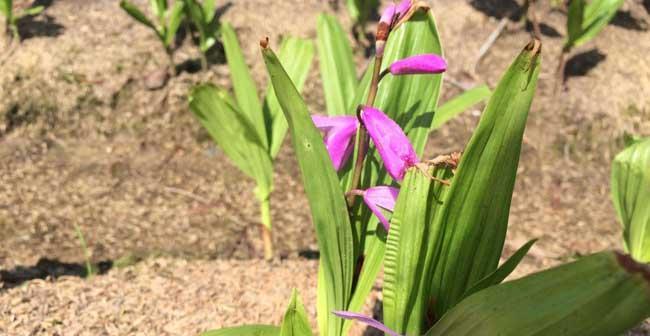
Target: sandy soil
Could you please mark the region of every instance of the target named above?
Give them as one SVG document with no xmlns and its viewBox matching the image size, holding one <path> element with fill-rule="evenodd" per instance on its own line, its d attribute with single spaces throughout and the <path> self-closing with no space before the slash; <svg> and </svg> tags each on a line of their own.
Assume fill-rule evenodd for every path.
<svg viewBox="0 0 650 336">
<path fill-rule="evenodd" d="M 298 286 L 308 302 L 313 294 L 312 261 L 298 261 L 296 257 L 317 248 L 290 145 L 284 148 L 276 165 L 276 189 L 272 197 L 275 241 L 279 254 L 292 260 L 272 267 L 253 259 L 260 256 L 260 243 L 257 237 L 257 205 L 251 201 L 253 185 L 215 147 L 187 110 L 186 95 L 190 86 L 208 80 L 228 87 L 228 70 L 224 64 L 214 63 L 208 72 L 192 72 L 198 63 L 198 51 L 186 39 L 176 54 L 176 63 L 187 69 L 161 90 L 151 92 L 144 87 L 148 75 L 165 64 L 165 56 L 151 32 L 129 20 L 119 9 L 116 1 L 46 1 L 45 15 L 20 25 L 26 39 L 19 48 L 0 54 L 0 254 L 0 267 L 6 287 L 46 275 L 82 274 L 83 253 L 75 236 L 75 224 L 84 232 L 93 261 L 122 262 L 145 258 L 145 262 L 87 280 L 66 278 L 52 283 L 34 280 L 0 293 L 0 312 L 16 318 L 0 327 L 7 334 L 55 334 L 55 328 L 96 326 L 108 334 L 193 333 L 201 328 L 247 322 L 278 322 L 291 286 Z M 579 56 L 570 61 L 566 93 L 553 97 L 553 76 L 564 33 L 562 12 L 542 9 L 545 32 L 543 70 L 527 130 L 513 203 L 506 255 L 531 238 L 541 238 L 516 274 L 521 275 L 600 249 L 620 248 L 620 229 L 609 198 L 609 162 L 622 145 L 624 133 L 650 135 L 650 44 L 648 2 L 628 0 L 615 20 L 598 38 L 575 51 Z M 513 22 L 478 67 L 474 77 L 468 76 L 474 70 L 476 53 L 512 0 L 493 7 L 494 1 L 437 1 L 432 1 L 450 66 L 449 76 L 467 84 L 486 82 L 491 85 L 528 40 L 528 33 Z M 351 26 L 344 11 L 336 12 L 324 1 L 237 0 L 226 6 L 223 18 L 234 26 L 261 89 L 267 84 L 257 42 L 261 36 L 270 36 L 275 43 L 286 33 L 314 39 L 316 16 L 322 11 L 336 13 L 347 27 Z M 252 303 L 230 292 L 210 289 L 209 300 L 196 302 L 196 291 L 210 286 L 204 277 L 185 277 L 199 271 L 220 283 L 230 283 L 242 294 L 241 281 L 234 281 L 228 270 L 262 269 L 247 281 L 263 292 L 267 282 L 284 282 L 285 273 L 293 275 L 280 294 L 270 297 L 264 311 L 220 310 L 216 307 L 231 302 L 237 307 L 251 307 Z M 432 136 L 426 155 L 462 149 L 480 115 L 478 108 L 463 115 Z M 90 306 L 100 312 L 104 304 L 133 297 L 126 310 L 148 322 L 125 326 L 119 311 L 78 320 L 74 315 Z M 304 93 L 312 112 L 325 110 L 315 62 Z M 145 295 L 157 289 L 144 289 L 154 276 L 160 287 L 178 292 L 178 300 L 161 294 L 155 300 Z M 173 275 L 191 279 L 192 287 L 160 274 L 157 263 L 164 263 Z M 48 304 L 28 316 L 19 312 L 40 307 L 35 297 L 48 298 Z M 460 92 L 450 84 L 445 87 L 445 100 Z M 363 51 L 357 50 L 359 68 L 364 64 Z M 153 316 L 151 306 L 164 307 Z"/>
</svg>

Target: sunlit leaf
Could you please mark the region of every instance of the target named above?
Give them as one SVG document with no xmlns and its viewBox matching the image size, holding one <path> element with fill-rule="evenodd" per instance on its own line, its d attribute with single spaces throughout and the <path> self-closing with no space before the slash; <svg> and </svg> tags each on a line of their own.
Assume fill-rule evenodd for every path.
<svg viewBox="0 0 650 336">
<path fill-rule="evenodd" d="M 471 107 L 489 98 L 492 93 L 486 85 L 481 85 L 463 92 L 445 103 L 436 110 L 431 127 L 434 130 L 440 128 L 445 123 Z"/>
<path fill-rule="evenodd" d="M 172 45 L 176 36 L 176 34 L 183 20 L 184 16 L 184 2 L 180 1 L 176 1 L 173 6 L 169 14 L 169 19 L 166 31 L 165 32 L 166 36 L 165 37 L 165 45 L 168 46 Z"/>
<path fill-rule="evenodd" d="M 233 327 L 214 330 L 208 331 L 201 334 L 201 336 L 280 336 L 280 328 L 275 326 L 267 325 L 247 325 L 245 326 Z"/>
<path fill-rule="evenodd" d="M 464 300 L 448 312 L 425 336 L 490 336 L 494 335 L 507 336 L 528 336 L 551 335 L 574 336 L 603 336 L 620 335 L 650 316 L 650 295 L 648 290 L 650 274 L 646 265 L 635 264 L 629 257 L 611 252 L 603 252 L 582 258 L 575 262 L 567 264 L 480 291 Z"/>
<path fill-rule="evenodd" d="M 280 331 L 280 336 L 308 336 L 312 335 L 311 329 L 305 309 L 296 290 L 294 289 L 291 300 L 283 318 Z"/>
<path fill-rule="evenodd" d="M 324 289 L 327 299 L 327 311 L 319 314 L 328 314 L 326 329 L 320 331 L 320 335 L 339 335 L 342 329 L 342 321 L 328 313 L 333 310 L 346 310 L 349 301 L 352 285 L 355 260 L 354 261 L 352 231 L 342 190 L 319 131 L 314 126 L 305 103 L 278 59 L 271 49 L 262 47 L 262 54 L 279 102 L 288 122 L 294 148 L 303 178 L 303 183 L 310 207 L 319 245 L 323 274 Z"/>
<path fill-rule="evenodd" d="M 570 8 L 569 19 L 568 23 L 569 35 L 566 44 L 569 48 L 579 46 L 591 40 L 608 24 L 625 1 L 623 0 L 592 0 L 585 5 L 583 0 L 572 0 L 578 4 L 571 3 Z M 577 17 L 582 12 L 582 20 L 578 20 Z M 579 34 L 574 33 L 578 30 L 578 23 L 580 28 Z"/>
<path fill-rule="evenodd" d="M 120 3 L 121 8 L 126 11 L 129 15 L 139 22 L 152 29 L 157 32 L 158 31 L 154 23 L 147 18 L 145 14 L 140 11 L 141 10 L 128 1 L 122 0 Z"/>
<path fill-rule="evenodd" d="M 635 259 L 644 262 L 650 262 L 650 139 L 637 141 L 616 156 L 612 166 L 611 187 L 614 204 L 623 228 L 623 236 L 626 248 Z"/>
</svg>

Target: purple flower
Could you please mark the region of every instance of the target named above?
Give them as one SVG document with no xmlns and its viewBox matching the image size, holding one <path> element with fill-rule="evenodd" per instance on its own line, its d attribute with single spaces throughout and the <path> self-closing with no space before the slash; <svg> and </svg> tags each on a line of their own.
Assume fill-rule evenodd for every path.
<svg viewBox="0 0 650 336">
<path fill-rule="evenodd" d="M 398 15 L 398 18 L 402 18 L 410 9 L 412 5 L 411 0 L 404 0 L 399 4 L 397 5 L 395 11 Z"/>
<path fill-rule="evenodd" d="M 390 226 L 389 222 L 382 212 L 383 209 L 393 212 L 397 198 L 399 194 L 399 189 L 394 187 L 384 186 L 377 186 L 368 189 L 363 192 L 363 198 L 365 203 L 380 221 L 388 232 Z"/>
<path fill-rule="evenodd" d="M 417 55 L 398 60 L 391 64 L 389 68 L 391 74 L 396 75 L 421 74 L 438 74 L 447 70 L 447 62 L 441 57 L 435 54 L 423 54 L 421 55 Z"/>
<path fill-rule="evenodd" d="M 395 180 L 400 181 L 404 178 L 405 170 L 415 165 L 420 162 L 419 161 L 412 145 L 400 126 L 387 116 L 381 111 L 372 107 L 364 106 L 361 111 L 360 117 L 381 157 L 388 172 Z"/>
<path fill-rule="evenodd" d="M 332 313 L 337 316 L 344 319 L 355 320 L 366 324 L 387 334 L 391 336 L 402 336 L 394 331 L 390 329 L 386 326 L 380 322 L 374 319 L 361 314 L 351 312 L 343 311 L 333 311 Z"/>
<path fill-rule="evenodd" d="M 380 18 L 380 23 L 384 23 L 391 27 L 393 20 L 393 19 L 396 13 L 396 5 L 392 4 L 385 9 Z"/>
<path fill-rule="evenodd" d="M 317 128 L 324 133 L 324 142 L 334 166 L 337 171 L 342 168 L 353 151 L 354 145 L 353 140 L 358 128 L 358 119 L 354 116 L 331 116 L 313 115 L 312 120 Z"/>
</svg>

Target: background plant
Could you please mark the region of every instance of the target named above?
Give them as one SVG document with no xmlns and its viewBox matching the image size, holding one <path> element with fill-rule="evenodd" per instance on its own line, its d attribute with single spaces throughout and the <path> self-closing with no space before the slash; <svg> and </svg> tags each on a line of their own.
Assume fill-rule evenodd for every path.
<svg viewBox="0 0 650 336">
<path fill-rule="evenodd" d="M 287 131 L 287 123 L 282 114 L 280 106 L 274 93 L 273 87 L 268 87 L 264 101 L 260 101 L 255 83 L 247 66 L 235 33 L 231 25 L 225 24 L 220 29 L 233 86 L 234 98 L 227 90 L 210 84 L 200 85 L 194 88 L 190 94 L 189 103 L 192 111 L 217 144 L 231 160 L 237 166 L 247 175 L 256 181 L 255 196 L 259 200 L 266 259 L 273 256 L 271 233 L 270 196 L 273 189 L 273 162 L 279 151 Z M 313 46 L 309 41 L 289 37 L 284 40 L 280 49 L 280 57 L 286 62 L 288 71 L 298 87 L 302 88 L 307 76 L 313 57 Z"/>
<path fill-rule="evenodd" d="M 213 47 L 217 41 L 216 36 L 220 26 L 216 12 L 216 0 L 203 0 L 202 3 L 196 0 L 185 0 L 187 15 L 190 18 L 199 35 L 199 48 L 201 52 L 201 62 L 203 70 L 207 69 L 208 65 L 207 54 L 209 49 Z"/>
<path fill-rule="evenodd" d="M 40 14 L 44 10 L 44 6 L 35 6 L 27 8 L 19 12 L 15 13 L 13 6 L 13 0 L 0 0 L 0 13 L 4 14 L 5 20 L 5 33 L 9 36 L 17 40 L 20 40 L 20 36 L 17 25 L 18 20 L 27 16 L 32 16 Z"/>
<path fill-rule="evenodd" d="M 136 6 L 126 0 L 122 0 L 120 3 L 121 8 L 133 18 L 137 21 L 153 30 L 161 42 L 168 58 L 169 64 L 169 70 L 171 74 L 176 74 L 176 68 L 173 57 L 174 49 L 174 45 L 176 34 L 184 18 L 184 2 L 180 0 L 176 0 L 171 7 L 168 4 L 167 0 L 150 0 L 151 7 L 156 19 L 156 24 L 151 20 Z"/>
<path fill-rule="evenodd" d="M 570 0 L 567 21 L 567 35 L 559 59 L 559 63 L 557 73 L 557 80 L 558 82 L 564 79 L 564 73 L 567 56 L 574 48 L 586 43 L 596 37 L 601 30 L 609 23 L 625 0 L 594 0 L 590 1 L 582 0 Z"/>
<path fill-rule="evenodd" d="M 616 156 L 612 165 L 611 187 L 614 204 L 623 228 L 623 237 L 626 250 L 637 260 L 643 262 L 650 262 L 650 139 L 633 140 L 628 147 Z"/>
</svg>

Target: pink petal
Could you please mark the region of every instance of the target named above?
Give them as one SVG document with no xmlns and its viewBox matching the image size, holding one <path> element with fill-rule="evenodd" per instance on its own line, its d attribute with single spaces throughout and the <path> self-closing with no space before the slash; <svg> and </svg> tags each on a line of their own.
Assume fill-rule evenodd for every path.
<svg viewBox="0 0 650 336">
<path fill-rule="evenodd" d="M 364 323 L 387 334 L 391 336 L 401 336 L 401 335 L 390 329 L 386 326 L 380 322 L 374 319 L 361 314 L 351 312 L 343 311 L 333 311 L 333 314 L 337 316 L 345 319 L 354 320 Z"/>
<path fill-rule="evenodd" d="M 381 23 L 385 23 L 389 26 L 391 26 L 396 12 L 396 5 L 392 4 L 386 8 L 382 14 L 379 22 Z"/>
<path fill-rule="evenodd" d="M 441 57 L 435 54 L 423 54 L 413 56 L 396 61 L 390 65 L 390 70 L 391 74 L 396 75 L 419 74 L 438 74 L 447 70 L 447 62 Z"/>
<path fill-rule="evenodd" d="M 399 189 L 394 187 L 384 186 L 377 186 L 365 190 L 363 197 L 366 204 L 378 218 L 388 232 L 390 226 L 389 222 L 383 214 L 381 208 L 386 210 L 393 211 L 395 206 L 396 200 L 399 194 Z"/>
<path fill-rule="evenodd" d="M 344 166 L 347 160 L 352 153 L 354 148 L 354 137 L 357 131 L 358 125 L 357 117 L 351 116 L 329 116 L 313 115 L 312 120 L 317 128 L 324 133 L 324 142 L 334 166 L 337 171 Z"/>
<path fill-rule="evenodd" d="M 396 10 L 395 11 L 398 15 L 398 19 L 403 17 L 410 9 L 412 5 L 411 0 L 403 0 L 401 3 L 396 6 Z"/>
<path fill-rule="evenodd" d="M 378 109 L 365 106 L 361 112 L 361 119 L 381 157 L 388 172 L 395 180 L 400 181 L 403 179 L 406 169 L 418 163 L 419 161 L 414 149 L 409 140 L 400 127 L 400 126 Z"/>
</svg>

